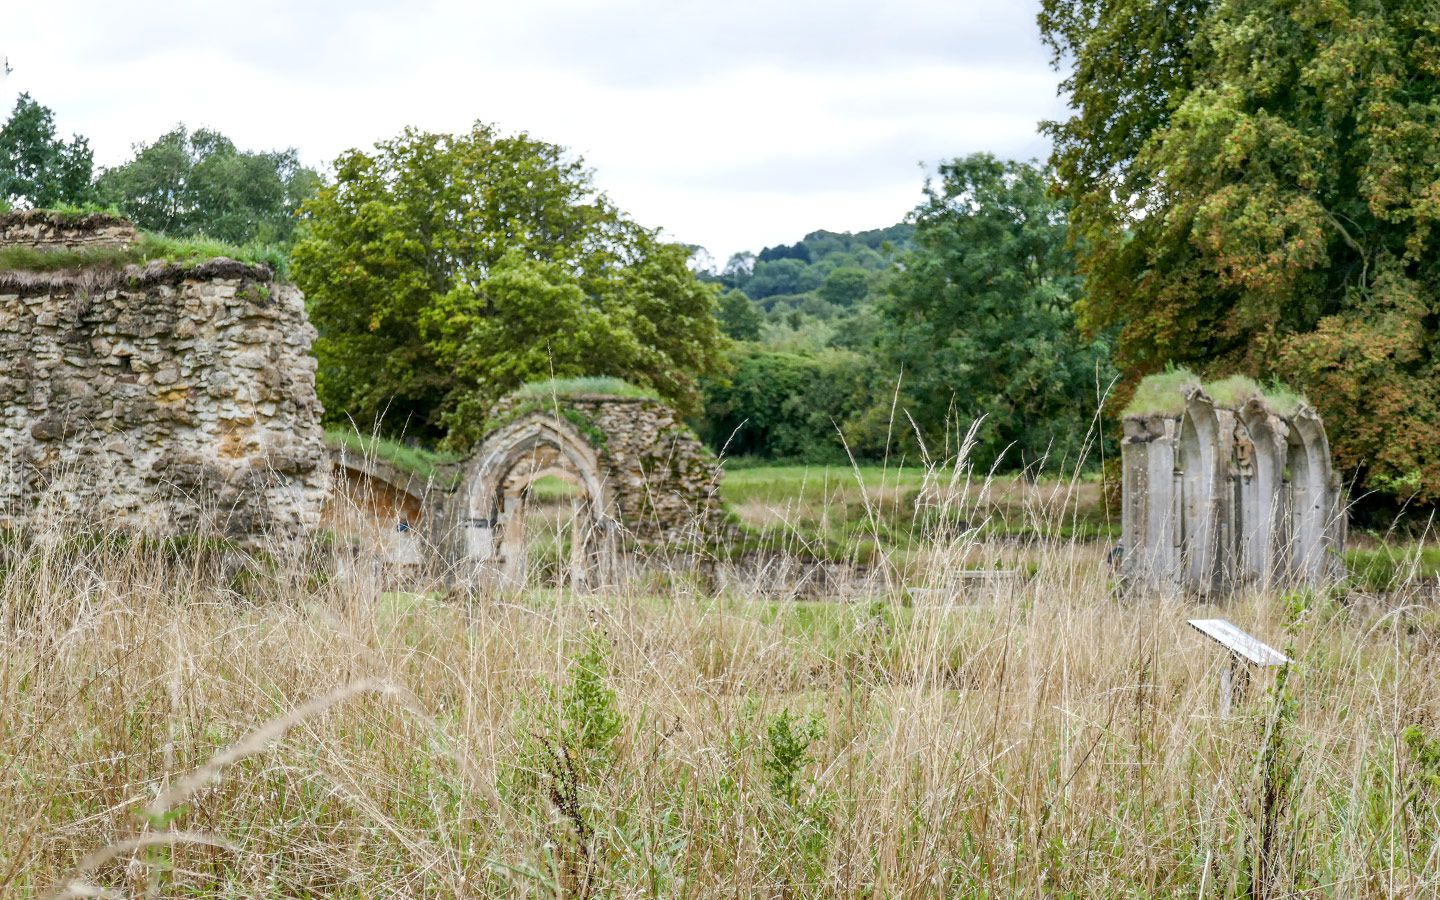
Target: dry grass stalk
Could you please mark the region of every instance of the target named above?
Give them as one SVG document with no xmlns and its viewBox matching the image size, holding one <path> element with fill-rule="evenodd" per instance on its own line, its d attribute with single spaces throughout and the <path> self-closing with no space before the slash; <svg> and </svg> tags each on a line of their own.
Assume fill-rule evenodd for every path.
<svg viewBox="0 0 1440 900">
<path fill-rule="evenodd" d="M 436 582 L 395 593 L 396 572 L 362 554 L 235 561 L 92 536 L 57 535 L 7 547 L 0 611 L 0 896 L 133 894 L 116 860 L 165 840 L 174 893 L 187 896 L 556 896 L 561 886 L 597 897 L 1148 896 L 1272 896 L 1423 897 L 1440 890 L 1440 788 L 1424 740 L 1440 741 L 1440 618 L 1431 602 L 1348 604 L 1341 592 L 1252 593 L 1213 611 L 1180 597 L 1117 599 L 1103 544 L 984 536 L 984 477 L 938 466 L 920 492 L 936 517 L 923 541 L 889 565 L 895 581 L 858 579 L 844 603 L 760 597 L 765 581 L 790 577 L 777 560 L 704 580 L 685 559 L 653 558 L 599 590 L 441 593 Z M 1282 691 L 1258 685 L 1231 720 L 1213 715 L 1221 657 L 1183 622 L 1202 613 L 1221 615 L 1285 648 L 1297 661 Z M 979 564 L 1021 568 L 1027 577 L 1004 585 L 955 581 L 956 568 Z M 604 671 L 583 691 L 576 659 L 602 635 Z M 1037 492 L 1029 517 L 1062 522 L 1074 508 Z M 601 749 L 586 746 L 584 730 L 614 713 L 619 730 Z"/>
</svg>

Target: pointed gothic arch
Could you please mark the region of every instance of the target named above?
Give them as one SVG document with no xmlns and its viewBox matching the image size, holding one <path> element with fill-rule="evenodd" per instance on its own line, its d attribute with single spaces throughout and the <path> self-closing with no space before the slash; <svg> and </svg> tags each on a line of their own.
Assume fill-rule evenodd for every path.
<svg viewBox="0 0 1440 900">
<path fill-rule="evenodd" d="M 574 584 L 586 578 L 584 561 L 594 543 L 612 530 L 616 514 L 614 493 L 607 481 L 600 456 L 588 440 L 568 421 L 540 412 L 530 413 L 489 435 L 472 461 L 467 474 L 465 550 L 466 556 L 478 567 L 500 575 L 506 583 L 523 584 L 527 565 L 523 514 L 531 485 L 540 478 L 554 475 L 577 487 L 579 492 L 574 526 L 572 531 L 571 580 Z"/>
<path fill-rule="evenodd" d="M 1190 587 L 1203 593 L 1212 590 L 1217 577 L 1217 553 L 1220 536 L 1217 509 L 1221 491 L 1220 426 L 1215 408 L 1208 398 L 1198 392 L 1190 397 L 1182 414 L 1176 458 L 1176 475 L 1180 508 L 1176 520 L 1182 581 Z"/>
<path fill-rule="evenodd" d="M 1234 467 L 1238 478 L 1237 495 L 1240 521 L 1239 566 L 1243 579 L 1267 586 L 1283 577 L 1286 563 L 1283 551 L 1289 542 L 1283 487 L 1288 425 L 1261 400 L 1253 399 L 1240 410 L 1239 419 L 1243 434 L 1237 429 Z"/>
</svg>

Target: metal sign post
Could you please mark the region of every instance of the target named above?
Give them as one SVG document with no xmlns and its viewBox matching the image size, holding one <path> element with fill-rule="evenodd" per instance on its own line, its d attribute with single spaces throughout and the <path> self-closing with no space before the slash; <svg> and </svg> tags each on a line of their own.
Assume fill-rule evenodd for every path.
<svg viewBox="0 0 1440 900">
<path fill-rule="evenodd" d="M 1293 662 L 1290 658 L 1224 619 L 1198 619 L 1188 620 L 1188 624 L 1218 643 L 1230 653 L 1228 664 L 1222 671 L 1220 681 L 1219 712 L 1221 718 L 1228 717 L 1237 700 L 1243 693 L 1249 681 L 1249 671 L 1244 662 L 1263 669 L 1276 667 Z"/>
</svg>

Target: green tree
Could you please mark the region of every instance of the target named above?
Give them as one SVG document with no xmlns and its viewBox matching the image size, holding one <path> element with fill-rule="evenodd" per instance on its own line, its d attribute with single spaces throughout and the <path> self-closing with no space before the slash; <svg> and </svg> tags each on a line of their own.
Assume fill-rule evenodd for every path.
<svg viewBox="0 0 1440 900">
<path fill-rule="evenodd" d="M 863 269 L 852 267 L 840 267 L 830 272 L 818 292 L 823 299 L 836 306 L 847 309 L 851 308 L 864 301 L 869 293 L 869 277 Z"/>
<path fill-rule="evenodd" d="M 182 124 L 149 144 L 136 144 L 134 159 L 101 175 L 98 184 L 101 196 L 144 229 L 179 236 L 201 235 L 238 244 L 253 242 L 289 244 L 294 238 L 299 207 L 320 185 L 320 175 L 300 163 L 296 150 L 253 152 L 238 150 L 232 141 L 220 133 L 202 128 L 190 133 Z"/>
<path fill-rule="evenodd" d="M 938 182 L 927 182 L 924 201 L 914 212 L 916 247 L 881 304 L 886 326 L 878 341 L 893 370 L 903 371 L 902 388 L 907 407 L 936 448 L 984 415 L 986 420 L 976 452 L 983 464 L 1012 448 L 1009 459 L 1026 465 L 1047 454 L 1053 462 L 1076 462 L 1100 399 L 1095 386 L 1109 387 L 1108 342 L 1084 339 L 1076 332 L 1074 307 L 1083 286 L 1067 243 L 1066 205 L 1048 195 L 1051 172 L 1034 164 L 1004 162 L 982 153 L 941 165 Z"/>
<path fill-rule="evenodd" d="M 1073 62 L 1070 120 L 1050 125 L 1060 180 L 1073 205 L 1087 287 L 1083 318 L 1092 329 L 1120 326 L 1119 360 L 1131 382 L 1174 361 L 1214 376 L 1234 372 L 1284 380 L 1308 393 L 1325 417 L 1339 463 L 1373 488 L 1440 500 L 1440 298 L 1436 221 L 1440 216 L 1440 78 L 1440 9 L 1426 0 L 1243 0 L 1227 3 L 1149 3 L 1132 0 L 1045 1 L 1040 26 L 1058 55 Z"/>
<path fill-rule="evenodd" d="M 816 289 L 822 282 L 821 276 L 811 268 L 810 264 L 797 258 L 786 257 L 756 262 L 752 275 L 742 288 L 752 299 L 761 300 L 771 296 L 803 293 Z"/>
<path fill-rule="evenodd" d="M 731 356 L 731 370 L 723 376 L 704 379 L 704 412 L 697 431 L 712 448 L 730 455 L 829 463 L 845 463 L 848 449 L 858 457 L 878 457 L 885 453 L 886 434 L 853 428 L 851 423 L 863 418 L 879 396 L 890 397 L 870 357 L 845 350 L 828 350 L 812 356 L 747 345 L 736 349 Z"/>
<path fill-rule="evenodd" d="M 0 128 L 0 201 L 40 208 L 83 204 L 95 200 L 95 190 L 92 182 L 93 154 L 86 138 L 76 135 L 68 143 L 56 136 L 53 111 L 32 99 L 28 93 L 21 93 L 9 119 Z"/>
<path fill-rule="evenodd" d="M 409 129 L 370 152 L 348 151 L 335 162 L 336 179 L 306 205 L 307 229 L 293 252 L 295 274 L 321 336 L 316 342 L 321 398 L 333 420 L 385 421 L 387 427 L 464 443 L 477 435 L 493 402 L 529 381 L 553 376 L 614 375 L 654 389 L 686 411 L 697 404 L 696 376 L 715 367 L 723 341 L 714 312 L 717 285 L 700 283 L 688 266 L 688 248 L 659 241 L 656 232 L 638 226 L 595 191 L 589 170 L 561 147 L 478 124 L 468 134 L 442 135 Z"/>
<path fill-rule="evenodd" d="M 719 317 L 722 329 L 727 336 L 735 340 L 746 341 L 758 340 L 761 333 L 761 318 L 752 301 L 741 291 L 733 290 L 727 292 L 721 297 L 719 305 Z"/>
</svg>

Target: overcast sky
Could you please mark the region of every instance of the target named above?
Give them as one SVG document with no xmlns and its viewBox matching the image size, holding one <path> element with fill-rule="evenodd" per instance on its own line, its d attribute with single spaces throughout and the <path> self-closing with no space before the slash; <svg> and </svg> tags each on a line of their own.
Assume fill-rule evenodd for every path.
<svg viewBox="0 0 1440 900">
<path fill-rule="evenodd" d="M 134 142 L 151 140 L 178 122 L 221 130 L 245 149 L 297 148 L 305 162 L 322 168 L 348 147 L 367 147 L 410 124 L 431 131 L 462 131 L 478 119 L 570 147 L 595 168 L 597 184 L 641 223 L 662 227 L 677 240 L 704 245 L 720 260 L 739 250 L 795 241 L 813 229 L 860 230 L 894 224 L 918 201 L 925 164 L 983 149 L 1014 158 L 1043 157 L 1049 150 L 1035 123 L 1064 113 L 1047 55 L 1037 36 L 1034 0 L 735 0 L 701 3 L 688 0 L 411 0 L 265 0 L 242 3 L 88 0 L 0 1 L 0 48 L 15 71 L 0 84 L 5 116 L 22 90 L 53 109 L 61 132 L 88 135 L 100 165 L 122 163 Z"/>
</svg>

